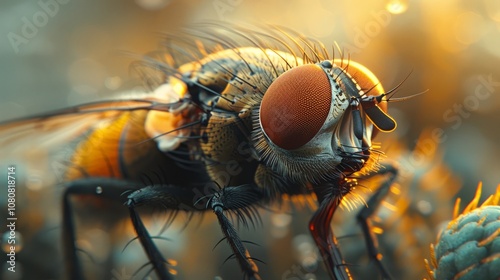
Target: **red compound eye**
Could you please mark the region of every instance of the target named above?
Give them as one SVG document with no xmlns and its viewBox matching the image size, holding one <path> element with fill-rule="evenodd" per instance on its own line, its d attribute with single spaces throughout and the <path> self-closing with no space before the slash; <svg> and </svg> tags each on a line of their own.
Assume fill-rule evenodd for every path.
<svg viewBox="0 0 500 280">
<path fill-rule="evenodd" d="M 262 127 L 265 133 L 274 144 L 286 150 L 291 150 L 299 148 L 307 143 L 316 135 L 323 125 L 327 117 L 330 110 L 332 98 L 331 87 L 329 79 L 324 71 L 317 65 L 301 65 L 284 73 L 273 82 L 266 92 L 261 103 L 260 110 L 260 119 Z"/>
</svg>

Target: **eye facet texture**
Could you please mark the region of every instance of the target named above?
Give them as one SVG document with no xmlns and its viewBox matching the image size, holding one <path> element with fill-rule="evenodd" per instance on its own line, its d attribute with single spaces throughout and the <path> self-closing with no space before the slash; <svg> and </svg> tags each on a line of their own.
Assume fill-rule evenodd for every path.
<svg viewBox="0 0 500 280">
<path fill-rule="evenodd" d="M 284 73 L 275 80 L 268 89 L 263 98 L 260 109 L 260 119 L 263 130 L 270 140 L 277 146 L 287 150 L 291 150 L 299 148 L 307 143 L 316 135 L 323 125 L 329 113 L 332 99 L 331 87 L 329 79 L 324 71 L 317 65 L 310 64 L 296 67 Z"/>
</svg>

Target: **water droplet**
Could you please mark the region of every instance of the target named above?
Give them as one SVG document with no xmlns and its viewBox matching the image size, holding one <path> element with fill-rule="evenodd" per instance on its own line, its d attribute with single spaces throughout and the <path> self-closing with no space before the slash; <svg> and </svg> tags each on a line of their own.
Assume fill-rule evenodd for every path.
<svg viewBox="0 0 500 280">
<path fill-rule="evenodd" d="M 101 186 L 97 186 L 96 189 L 96 194 L 102 194 L 103 190 Z"/>
</svg>

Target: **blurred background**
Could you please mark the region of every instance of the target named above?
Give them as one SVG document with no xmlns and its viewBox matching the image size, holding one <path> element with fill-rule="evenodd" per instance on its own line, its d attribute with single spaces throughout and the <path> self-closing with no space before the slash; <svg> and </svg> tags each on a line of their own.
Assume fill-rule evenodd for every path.
<svg viewBox="0 0 500 280">
<path fill-rule="evenodd" d="M 42 0 L 38 1 L 3 1 L 0 5 L 0 98 L 0 121 L 7 120 L 103 98 L 112 94 L 140 88 L 142 84 L 139 78 L 131 74 L 129 66 L 133 60 L 123 52 L 142 54 L 158 49 L 163 34 L 196 22 L 211 20 L 221 21 L 229 26 L 233 23 L 265 23 L 282 25 L 319 40 L 327 46 L 338 44 L 351 58 L 365 65 L 376 74 L 386 89 L 391 89 L 407 78 L 398 91 L 397 98 L 429 90 L 426 94 L 390 106 L 389 111 L 399 123 L 396 132 L 378 137 L 387 158 L 398 162 L 403 170 L 399 185 L 403 193 L 393 202 L 408 205 L 408 211 L 392 224 L 384 213 L 379 213 L 386 231 L 396 233 L 402 241 L 387 245 L 405 256 L 409 263 L 397 264 L 402 258 L 387 258 L 398 274 L 417 279 L 423 277 L 423 260 L 417 264 L 412 260 L 427 257 L 428 239 L 434 237 L 443 221 L 451 217 L 451 206 L 458 195 L 469 201 L 478 182 L 482 181 L 488 195 L 500 182 L 499 140 L 500 106 L 500 2 L 493 0 L 471 1 L 406 1 L 402 0 L 350 1 L 317 0 L 311 1 L 214 0 L 206 1 L 154 0 L 113 0 L 94 2 L 78 0 Z M 260 266 L 266 279 L 324 279 L 326 274 L 312 251 L 307 231 L 307 221 L 311 214 L 311 210 L 282 209 L 278 212 L 263 212 L 264 227 L 242 233 L 262 246 L 249 248 L 253 255 L 268 264 Z M 230 254 L 225 243 L 210 251 L 221 237 L 214 219 L 206 218 L 198 228 L 190 226 L 184 231 L 168 230 L 167 236 L 177 241 L 165 244 L 170 257 L 178 260 L 179 279 L 240 279 L 235 261 L 222 262 Z M 352 263 L 363 265 L 368 262 L 360 257 L 361 247 L 345 253 Z M 25 273 L 42 260 L 26 253 L 22 264 Z M 53 252 L 54 260 L 50 270 L 61 269 L 60 247 Z M 58 236 L 56 230 L 44 235 L 48 247 Z M 343 212 L 337 219 L 352 223 L 352 213 Z M 359 245 L 359 239 L 345 238 L 345 247 Z M 347 225 L 345 230 L 335 228 L 337 234 L 350 234 L 353 226 Z M 128 260 L 117 260 L 116 270 L 120 272 Z M 57 274 L 47 273 L 44 279 L 57 279 Z M 0 278 L 14 277 L 1 269 Z M 94 236 L 104 233 L 98 230 L 88 234 Z M 416 223 L 413 227 L 403 226 L 409 221 Z M 120 237 L 128 242 L 133 235 Z M 57 213 L 57 207 L 44 211 Z M 14 279 L 25 279 L 20 272 Z M 129 279 L 122 277 L 108 274 L 116 279 Z M 135 270 L 123 272 L 130 276 Z"/>
</svg>

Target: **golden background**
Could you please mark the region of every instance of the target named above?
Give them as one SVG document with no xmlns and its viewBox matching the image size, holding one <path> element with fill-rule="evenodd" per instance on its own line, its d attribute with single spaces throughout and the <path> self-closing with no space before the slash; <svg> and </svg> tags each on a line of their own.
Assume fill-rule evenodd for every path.
<svg viewBox="0 0 500 280">
<path fill-rule="evenodd" d="M 123 51 L 141 54 L 157 49 L 163 34 L 190 24 L 211 20 L 221 21 L 229 26 L 234 22 L 279 24 L 320 40 L 327 46 L 337 43 L 351 58 L 365 65 L 375 73 L 387 90 L 396 86 L 408 76 L 395 96 L 402 97 L 429 90 L 424 94 L 403 102 L 390 104 L 389 111 L 399 123 L 396 132 L 378 138 L 388 156 L 398 160 L 403 168 L 402 189 L 408 187 L 405 182 L 450 189 L 448 203 L 453 203 L 453 196 L 461 186 L 460 194 L 468 201 L 480 180 L 489 194 L 500 181 L 499 141 L 500 137 L 500 2 L 494 0 L 472 1 L 396 1 L 333 1 L 321 0 L 309 1 L 217 0 L 211 1 L 131 0 L 87 1 L 78 0 L 60 1 L 55 11 L 45 19 L 35 16 L 43 9 L 42 4 L 54 1 L 4 1 L 0 5 L 0 98 L 0 121 L 90 101 L 139 87 L 142 83 L 131 74 L 129 66 L 132 60 Z M 221 238 L 214 220 L 199 227 L 191 226 L 177 236 L 180 240 L 174 249 L 165 244 L 170 257 L 179 259 L 180 279 L 212 279 L 220 273 L 224 279 L 241 278 L 235 261 L 221 262 L 230 254 L 223 243 L 212 253 L 211 248 Z M 270 239 L 258 229 L 248 234 L 263 246 L 273 249 L 264 256 L 258 254 L 262 248 L 249 248 L 254 255 L 269 264 L 260 266 L 269 279 L 286 279 L 286 272 L 301 261 L 293 247 L 294 234 L 287 233 L 287 238 Z M 293 227 L 307 235 L 306 222 L 311 212 L 298 212 L 292 219 Z M 40 23 L 27 39 L 23 34 L 27 19 L 31 23 L 38 19 Z M 264 216 L 264 225 L 277 218 L 278 228 L 284 216 Z M 325 276 L 321 264 L 315 271 L 320 276 L 308 275 L 320 279 Z M 213 234 L 205 239 L 198 233 L 204 230 Z M 439 132 L 442 136 L 441 144 L 431 135 Z M 24 37 L 24 41 L 13 41 L 13 34 Z M 284 262 L 271 262 L 282 257 Z M 440 213 L 445 218 L 452 214 Z"/>
</svg>

